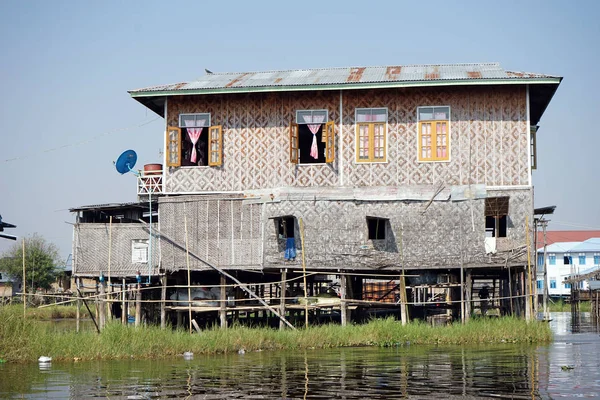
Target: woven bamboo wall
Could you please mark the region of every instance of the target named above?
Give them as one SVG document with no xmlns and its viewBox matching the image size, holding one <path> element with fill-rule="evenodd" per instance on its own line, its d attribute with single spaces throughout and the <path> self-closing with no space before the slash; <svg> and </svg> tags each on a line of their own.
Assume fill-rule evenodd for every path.
<svg viewBox="0 0 600 400">
<path fill-rule="evenodd" d="M 344 91 L 342 98 L 342 127 L 340 132 L 340 91 L 214 95 L 195 97 L 169 97 L 167 124 L 177 126 L 179 113 L 211 112 L 211 124 L 223 126 L 223 166 L 171 168 L 166 175 L 166 192 L 182 193 L 216 191 L 233 191 L 288 186 L 377 186 L 431 184 L 441 180 L 454 185 L 481 183 L 491 186 L 512 185 L 528 185 L 528 131 L 526 109 L 526 94 L 523 87 L 503 86 L 499 87 L 474 87 L 420 88 Z M 336 123 L 336 161 L 330 165 L 294 165 L 289 162 L 289 125 L 298 109 L 328 109 L 330 119 Z M 451 106 L 451 161 L 446 163 L 417 163 L 417 110 L 418 106 Z M 388 107 L 388 162 L 383 164 L 355 164 L 355 111 L 356 107 Z"/>
<path fill-rule="evenodd" d="M 81 223 L 74 226 L 74 251 L 73 274 L 80 276 L 89 276 L 98 277 L 101 271 L 107 278 L 108 272 L 109 238 L 109 224 Z M 149 234 L 140 224 L 130 223 L 112 224 L 110 252 L 111 264 L 111 277 L 134 277 L 139 269 L 143 276 L 149 274 L 148 263 L 132 263 L 132 239 L 149 239 Z M 154 238 L 152 249 L 153 268 L 151 274 L 155 276 L 158 272 L 157 267 L 160 257 L 159 253 L 160 247 L 158 239 Z M 153 224 L 153 228 L 157 228 L 157 224 Z"/>
<path fill-rule="evenodd" d="M 186 244 L 186 224 L 187 226 L 187 242 L 190 250 L 212 264 L 226 268 L 243 269 L 261 268 L 262 240 L 262 205 L 244 205 L 241 197 L 231 196 L 182 196 L 161 198 L 159 203 L 160 221 L 160 229 L 181 244 Z M 170 243 L 162 240 L 161 245 L 162 263 L 165 269 L 170 270 L 187 269 L 188 261 L 185 251 Z M 194 270 L 210 269 L 206 265 L 189 256 L 189 267 Z"/>
<path fill-rule="evenodd" d="M 532 190 L 488 191 L 489 196 L 510 195 L 507 237 L 498 239 L 498 254 L 485 255 L 484 240 L 485 234 L 484 199 L 455 202 L 449 201 L 435 201 L 424 211 L 426 202 L 392 201 L 365 201 L 287 200 L 262 204 L 247 204 L 239 197 L 187 196 L 160 198 L 161 230 L 181 243 L 185 243 L 184 215 L 186 216 L 189 248 L 208 261 L 223 268 L 234 269 L 257 269 L 300 268 L 302 243 L 296 226 L 298 255 L 295 261 L 285 261 L 282 247 L 277 238 L 277 229 L 273 218 L 290 215 L 303 219 L 306 268 L 311 269 L 399 270 L 403 264 L 408 269 L 458 268 L 463 263 L 465 267 L 512 265 L 523 265 L 526 261 L 526 241 L 525 216 L 529 215 L 530 226 L 532 219 Z M 185 252 L 163 240 L 161 244 L 162 264 L 168 270 L 186 269 Z M 368 239 L 366 216 L 389 218 L 391 228 L 386 234 L 386 240 L 377 242 Z M 202 264 L 190 257 L 190 269 L 207 269 Z"/>
</svg>

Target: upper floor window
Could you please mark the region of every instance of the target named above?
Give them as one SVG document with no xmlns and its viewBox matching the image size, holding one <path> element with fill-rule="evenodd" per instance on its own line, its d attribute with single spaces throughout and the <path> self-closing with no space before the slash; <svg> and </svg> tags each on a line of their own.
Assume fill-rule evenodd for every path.
<svg viewBox="0 0 600 400">
<path fill-rule="evenodd" d="M 544 264 L 544 254 L 542 253 L 543 254 L 538 254 L 537 258 L 537 262 L 538 266 L 543 266 Z"/>
<path fill-rule="evenodd" d="M 175 167 L 180 166 L 218 166 L 222 165 L 222 131 L 221 126 L 211 126 L 211 118 L 210 113 L 198 113 L 194 114 L 179 114 L 179 127 L 167 127 L 167 166 Z"/>
<path fill-rule="evenodd" d="M 388 119 L 387 108 L 357 108 L 355 118 L 357 127 L 356 136 L 356 162 L 387 162 L 387 121 Z"/>
<path fill-rule="evenodd" d="M 563 264 L 566 265 L 573 265 L 573 260 L 571 255 L 565 254 L 563 257 Z"/>
<path fill-rule="evenodd" d="M 448 161 L 450 154 L 450 107 L 445 106 L 441 107 L 418 107 L 417 111 L 418 117 L 418 161 Z"/>
<path fill-rule="evenodd" d="M 549 265 L 556 265 L 556 255 L 554 254 L 550 254 L 548 257 Z"/>
<path fill-rule="evenodd" d="M 297 110 L 295 122 L 290 125 L 290 162 L 295 163 L 305 164 L 326 163 L 333 162 L 335 152 L 334 129 L 334 125 L 333 121 L 328 121 L 328 110 Z"/>
<path fill-rule="evenodd" d="M 599 265 L 600 263 L 600 254 L 594 254 L 594 265 Z"/>
<path fill-rule="evenodd" d="M 586 263 L 586 256 L 581 254 L 578 257 L 579 266 L 580 265 L 585 265 Z"/>
</svg>

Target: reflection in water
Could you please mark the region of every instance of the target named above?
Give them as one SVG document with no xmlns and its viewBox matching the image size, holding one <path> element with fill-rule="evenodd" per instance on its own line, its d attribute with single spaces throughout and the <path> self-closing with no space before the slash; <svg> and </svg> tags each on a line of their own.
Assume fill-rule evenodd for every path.
<svg viewBox="0 0 600 400">
<path fill-rule="evenodd" d="M 48 371 L 40 371 L 37 365 L 0 365 L 0 398 L 80 398 L 89 397 L 121 399 L 180 398 L 196 399 L 249 398 L 369 398 L 376 399 L 399 398 L 513 398 L 534 399 L 600 395 L 598 370 L 600 343 L 596 331 L 590 331 L 589 316 L 582 315 L 575 330 L 569 313 L 553 314 L 552 327 L 557 334 L 555 343 L 545 346 L 533 346 L 509 344 L 489 346 L 402 346 L 394 348 L 351 348 L 294 352 L 262 352 L 213 356 L 196 356 L 188 361 L 184 359 L 74 363 L 53 363 Z M 561 365 L 573 365 L 573 370 L 562 371 Z"/>
</svg>

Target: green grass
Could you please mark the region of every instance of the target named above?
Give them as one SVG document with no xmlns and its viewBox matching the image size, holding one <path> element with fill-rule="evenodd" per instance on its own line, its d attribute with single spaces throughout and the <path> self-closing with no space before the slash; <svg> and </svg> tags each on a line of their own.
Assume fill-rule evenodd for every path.
<svg viewBox="0 0 600 400">
<path fill-rule="evenodd" d="M 571 303 L 566 302 L 562 299 L 554 301 L 548 301 L 548 310 L 551 312 L 571 312 Z M 589 301 L 581 301 L 580 304 L 580 311 L 590 311 L 591 305 Z M 540 310 L 542 309 L 540 306 Z"/>
<path fill-rule="evenodd" d="M 27 307 L 26 312 L 27 319 L 43 320 L 64 319 L 72 319 L 76 318 L 76 313 L 77 307 L 73 305 L 57 305 L 40 308 Z M 11 313 L 23 315 L 23 306 L 19 304 L 1 306 L 6 310 L 10 310 Z M 82 305 L 80 309 L 80 314 L 81 318 L 91 318 L 86 308 Z"/>
<path fill-rule="evenodd" d="M 345 326 L 333 325 L 314 326 L 308 329 L 288 330 L 281 331 L 268 328 L 251 328 L 236 326 L 223 330 L 216 328 L 206 330 L 199 334 L 190 335 L 186 330 L 162 330 L 158 327 L 140 327 L 124 326 L 115 322 L 108 324 L 100 335 L 92 331 L 58 333 L 44 329 L 39 322 L 28 318 L 23 320 L 22 314 L 11 308 L 0 307 L 0 358 L 9 362 L 32 362 L 42 355 L 51 357 L 56 361 L 138 358 L 161 358 L 179 355 L 187 351 L 197 354 L 232 353 L 243 349 L 247 351 L 312 349 L 357 346 L 378 346 L 382 347 L 427 344 L 451 345 L 459 344 L 510 343 L 543 343 L 552 341 L 552 334 L 547 324 L 511 318 L 474 319 L 465 325 L 458 323 L 443 327 L 436 327 L 423 323 L 414 322 L 405 326 L 393 319 L 374 320 L 366 324 Z"/>
</svg>

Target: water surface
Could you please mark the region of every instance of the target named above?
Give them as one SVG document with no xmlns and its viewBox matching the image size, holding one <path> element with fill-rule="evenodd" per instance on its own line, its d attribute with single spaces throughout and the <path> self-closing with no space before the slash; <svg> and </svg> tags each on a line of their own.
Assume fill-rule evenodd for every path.
<svg viewBox="0 0 600 400">
<path fill-rule="evenodd" d="M 600 396 L 599 352 L 600 342 L 596 327 L 591 325 L 588 313 L 573 319 L 570 313 L 554 313 L 550 324 L 555 334 L 555 342 L 545 346 L 508 344 L 479 346 L 405 346 L 390 348 L 351 348 L 294 352 L 259 352 L 211 356 L 196 356 L 189 361 L 181 357 L 165 360 L 141 360 L 53 363 L 49 366 L 0 364 L 0 398 L 70 398 L 77 399 L 87 397 L 121 399 L 185 398 L 196 399 L 332 398 L 359 399 L 420 398 L 485 398 L 546 399 Z"/>
</svg>

